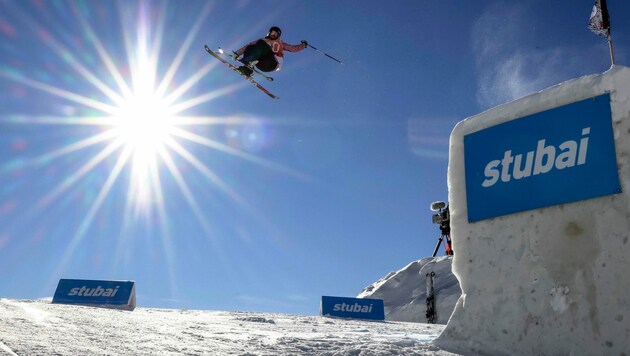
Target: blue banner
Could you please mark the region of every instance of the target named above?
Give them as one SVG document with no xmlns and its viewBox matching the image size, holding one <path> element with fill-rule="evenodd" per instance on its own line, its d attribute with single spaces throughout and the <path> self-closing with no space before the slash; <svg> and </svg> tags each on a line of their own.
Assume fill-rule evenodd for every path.
<svg viewBox="0 0 630 356">
<path fill-rule="evenodd" d="M 52 302 L 56 303 L 86 305 L 101 306 L 105 306 L 123 309 L 131 309 L 135 308 L 135 281 L 113 281 L 91 280 L 65 279 L 61 279 L 58 285 Z"/>
<path fill-rule="evenodd" d="M 375 299 L 353 298 L 340 297 L 322 296 L 321 307 L 321 315 L 325 316 L 358 319 L 379 320 L 381 321 L 385 319 L 384 312 L 384 305 L 383 300 Z"/>
<path fill-rule="evenodd" d="M 621 192 L 616 159 L 609 94 L 605 94 L 500 124 L 465 136 L 464 141 L 466 188 L 469 223 L 498 216 L 587 199 Z"/>
</svg>

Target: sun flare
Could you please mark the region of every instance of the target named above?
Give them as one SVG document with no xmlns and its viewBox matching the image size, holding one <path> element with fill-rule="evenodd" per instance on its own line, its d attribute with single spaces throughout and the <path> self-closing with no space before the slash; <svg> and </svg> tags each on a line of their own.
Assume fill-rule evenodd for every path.
<svg viewBox="0 0 630 356">
<path fill-rule="evenodd" d="M 162 96 L 158 94 L 155 82 L 155 64 L 147 60 L 145 56 L 140 56 L 144 59 L 137 65 L 138 69 L 133 77 L 133 89 L 119 102 L 112 119 L 113 135 L 114 139 L 123 147 L 123 151 L 129 155 L 131 171 L 128 199 L 134 203 L 136 212 L 145 211 L 151 206 L 151 202 L 155 200 L 159 182 L 158 173 L 160 158 L 164 153 L 167 142 L 173 134 L 175 116 L 171 115 L 172 111 Z"/>
<path fill-rule="evenodd" d="M 150 156 L 154 156 L 163 146 L 165 142 L 171 135 L 174 127 L 173 117 L 169 116 L 169 109 L 160 98 L 151 93 L 149 94 L 138 93 L 127 99 L 119 108 L 118 112 L 113 119 L 113 123 L 117 139 L 121 140 L 125 147 L 130 149 L 134 154 Z"/>
<path fill-rule="evenodd" d="M 131 199 L 135 202 L 136 210 L 141 209 L 146 210 L 155 194 L 155 178 L 159 163 L 159 157 L 165 149 L 165 144 L 172 134 L 174 126 L 172 117 L 168 116 L 168 109 L 160 98 L 148 93 L 138 93 L 126 99 L 119 109 L 119 113 L 113 118 L 114 136 L 130 156 L 131 172 L 129 191 Z"/>
</svg>

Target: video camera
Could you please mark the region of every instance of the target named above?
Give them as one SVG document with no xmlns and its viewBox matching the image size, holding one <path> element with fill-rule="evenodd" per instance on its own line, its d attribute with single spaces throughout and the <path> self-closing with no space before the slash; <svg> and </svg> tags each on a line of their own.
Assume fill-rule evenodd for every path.
<svg viewBox="0 0 630 356">
<path fill-rule="evenodd" d="M 437 211 L 437 213 L 432 215 L 432 221 L 434 224 L 438 224 L 442 235 L 438 238 L 438 242 L 433 252 L 432 257 L 435 257 L 443 240 L 445 240 L 445 249 L 446 255 L 453 255 L 454 253 L 452 247 L 450 233 L 450 215 L 448 205 L 447 203 L 440 201 L 431 203 L 431 211 Z"/>
<path fill-rule="evenodd" d="M 431 211 L 437 211 L 438 213 L 432 215 L 432 223 L 440 225 L 440 229 L 443 235 L 447 235 L 450 234 L 450 216 L 449 209 L 447 203 L 442 201 L 438 201 L 431 204 Z"/>
</svg>

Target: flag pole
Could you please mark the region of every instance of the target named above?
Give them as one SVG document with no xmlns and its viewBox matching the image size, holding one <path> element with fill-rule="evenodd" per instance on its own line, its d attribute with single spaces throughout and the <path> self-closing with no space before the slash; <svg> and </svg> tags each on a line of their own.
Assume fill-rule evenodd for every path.
<svg viewBox="0 0 630 356">
<path fill-rule="evenodd" d="M 600 6 L 601 4 L 602 20 L 602 24 L 607 33 L 607 38 L 610 52 L 611 62 L 613 66 L 615 63 L 611 32 L 610 15 L 608 11 L 606 0 L 601 0 Z"/>
<path fill-rule="evenodd" d="M 608 41 L 609 46 L 611 61 L 613 66 L 614 64 L 615 66 L 615 59 L 614 55 L 612 39 L 610 34 L 610 30 L 609 28 Z"/>
<path fill-rule="evenodd" d="M 591 15 L 589 19 L 588 26 L 591 31 L 600 36 L 606 37 L 609 47 L 611 61 L 613 66 L 615 65 L 615 61 L 611 34 L 611 30 L 609 13 L 607 7 L 606 0 L 596 0 L 592 10 Z"/>
</svg>

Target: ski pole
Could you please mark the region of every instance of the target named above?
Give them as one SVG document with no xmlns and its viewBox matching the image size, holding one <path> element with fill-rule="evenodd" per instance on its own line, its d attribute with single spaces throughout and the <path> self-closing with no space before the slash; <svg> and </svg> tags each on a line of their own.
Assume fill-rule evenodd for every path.
<svg viewBox="0 0 630 356">
<path fill-rule="evenodd" d="M 344 64 L 341 61 L 324 52 L 313 46 L 309 44 L 307 44 L 307 46 L 321 53 L 337 62 L 341 64 Z"/>
</svg>

